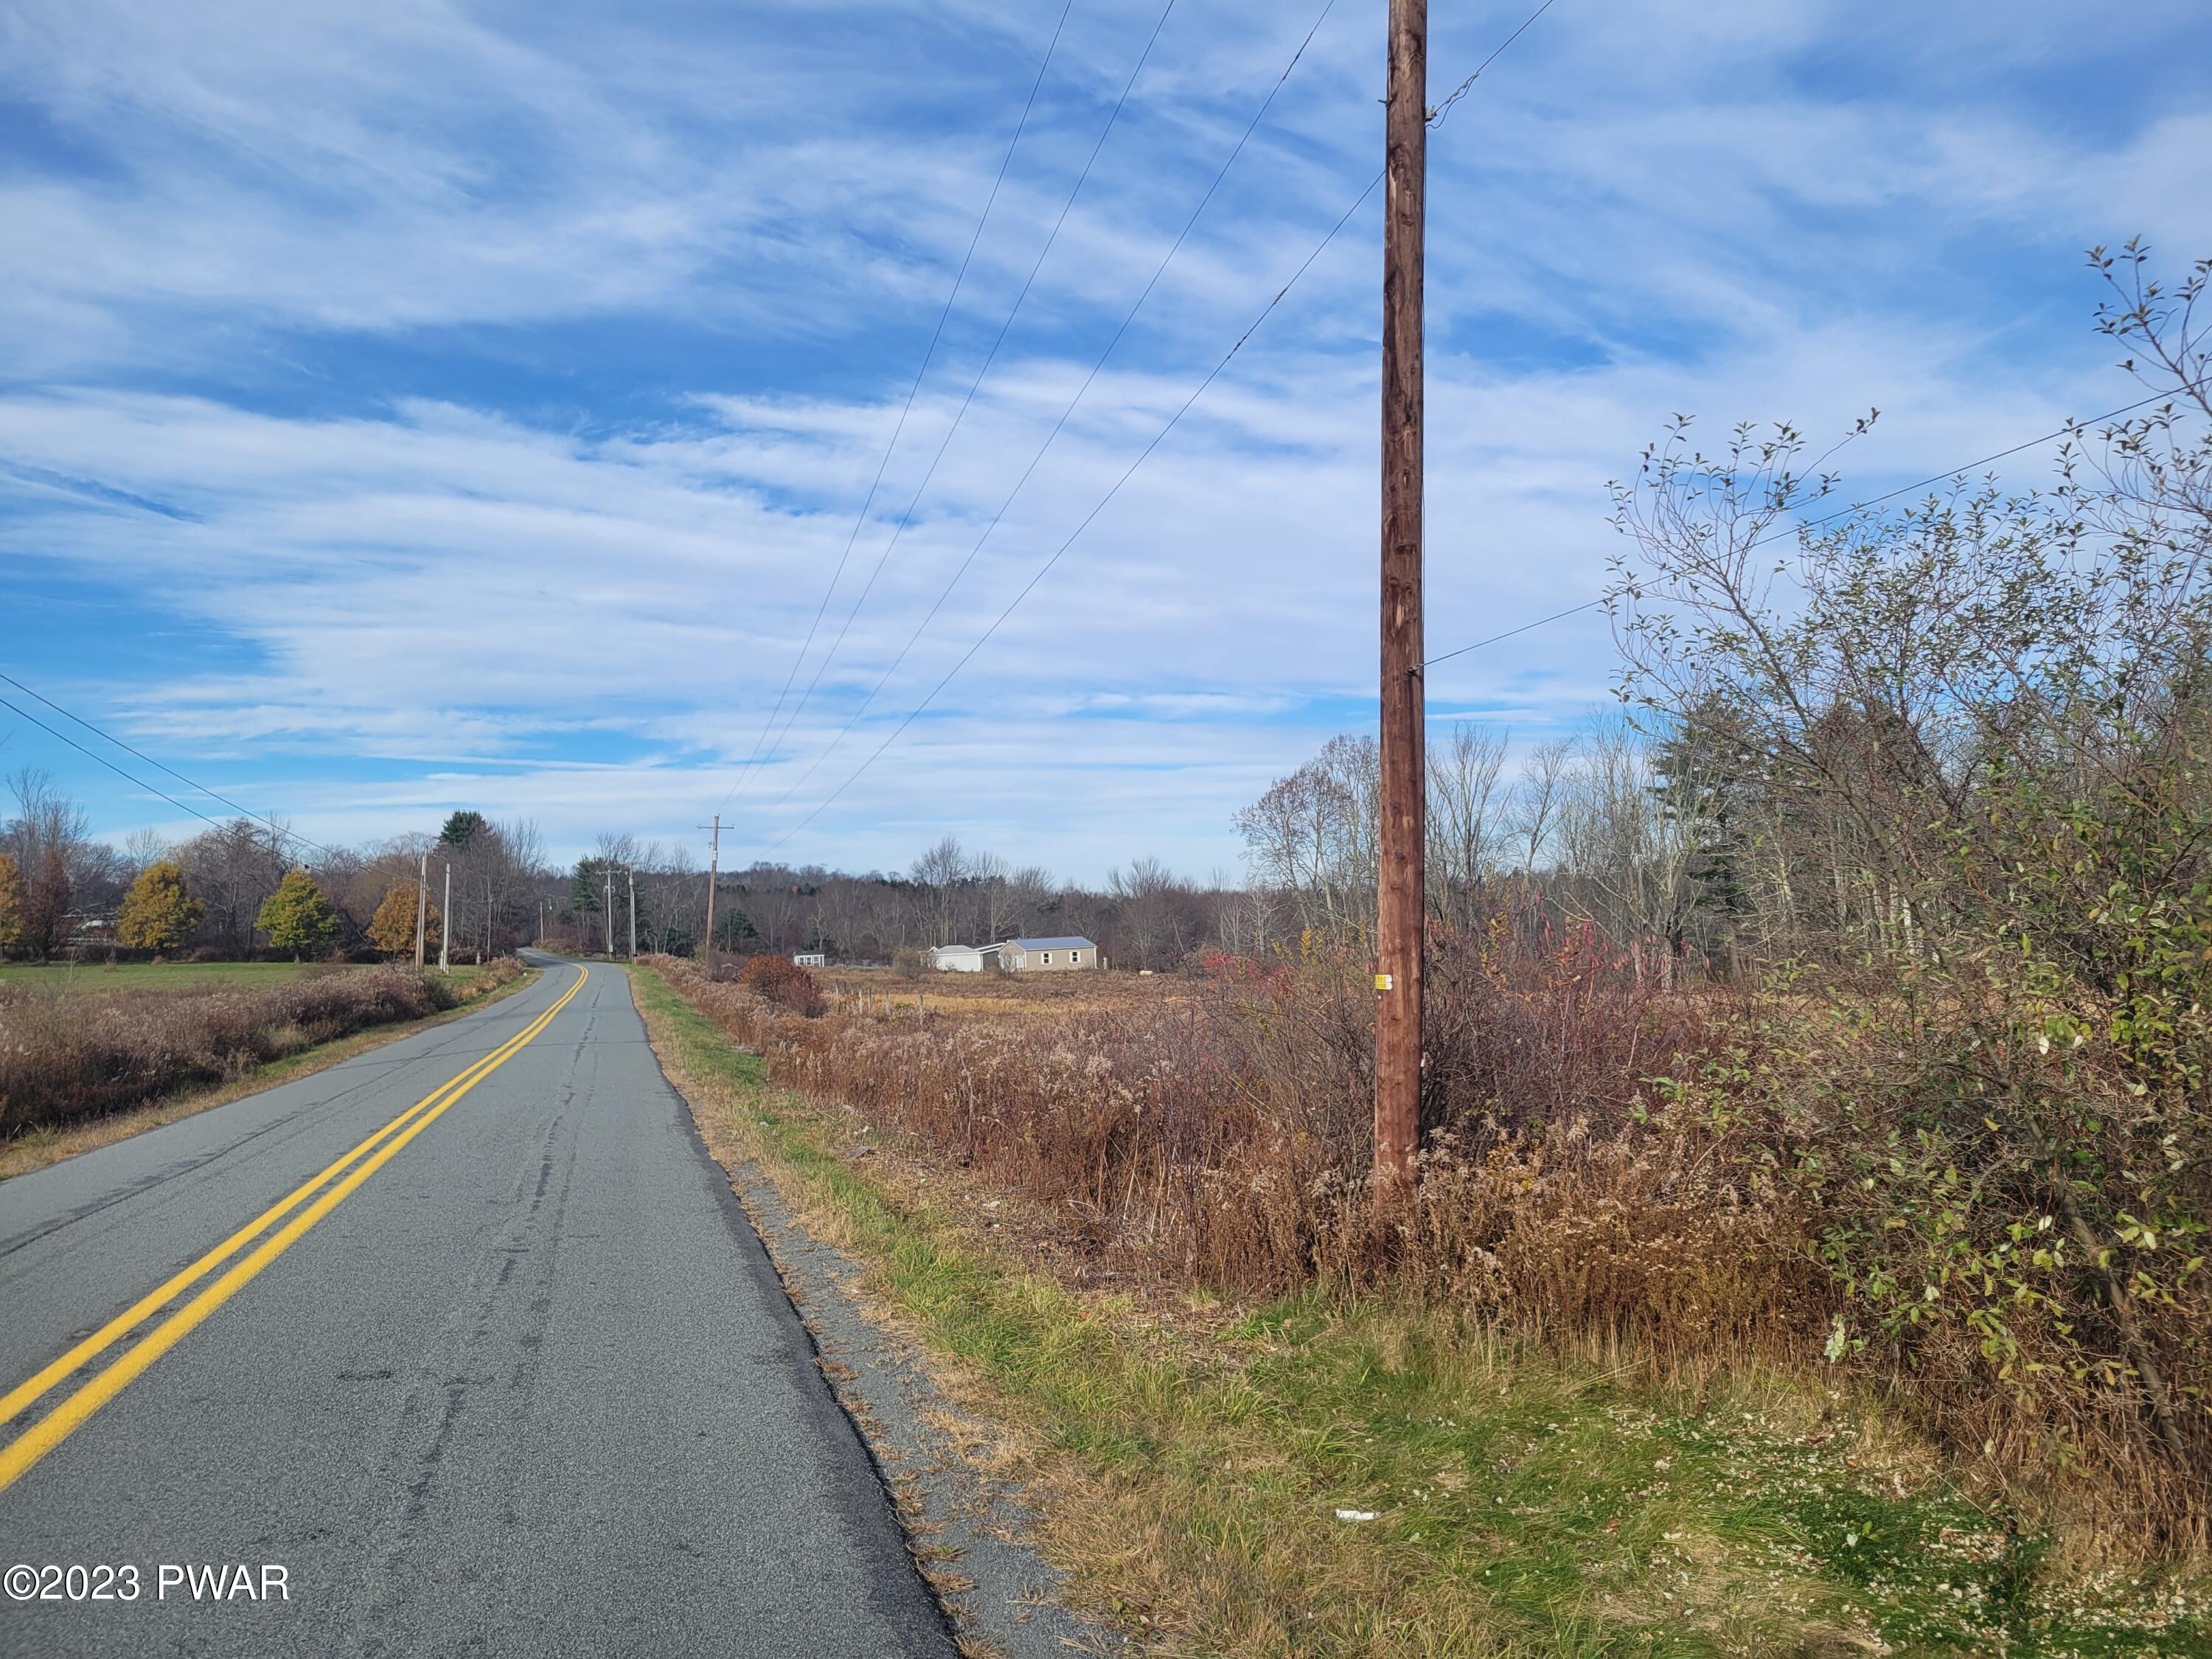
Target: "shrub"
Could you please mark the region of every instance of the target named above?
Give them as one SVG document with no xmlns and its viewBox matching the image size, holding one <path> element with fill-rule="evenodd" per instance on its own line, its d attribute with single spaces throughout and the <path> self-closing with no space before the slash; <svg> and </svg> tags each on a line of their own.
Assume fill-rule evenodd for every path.
<svg viewBox="0 0 2212 1659">
<path fill-rule="evenodd" d="M 772 1005 L 811 1018 L 823 1015 L 827 1001 L 815 976 L 785 956 L 761 955 L 748 958 L 738 974 L 738 983 Z"/>
<path fill-rule="evenodd" d="M 1784 991 L 1767 1004 L 1772 1064 L 1694 1098 L 1768 1119 L 1760 1136 L 1794 1181 L 1841 1299 L 1829 1351 L 1911 1382 L 1905 1394 L 1923 1420 L 1962 1449 L 2005 1448 L 2057 1473 L 2094 1467 L 2099 1491 L 2186 1548 L 2212 1543 L 2212 1285 L 2203 1270 L 2212 1226 L 2212 341 L 2199 318 L 2212 260 L 2167 289 L 2135 245 L 2091 258 L 2112 288 L 2098 327 L 2129 348 L 2129 368 L 2172 401 L 2068 434 L 2051 490 L 2020 493 L 1963 479 L 1904 506 L 1826 514 L 1788 551 L 1751 556 L 1834 478 L 1801 472 L 1805 437 L 1743 428 L 1705 453 L 1680 422 L 1615 498 L 1633 545 L 1611 594 L 1626 657 L 1620 690 L 1661 741 L 1668 821 L 1693 830 L 1697 880 L 1736 953 L 1762 959 Z"/>
</svg>

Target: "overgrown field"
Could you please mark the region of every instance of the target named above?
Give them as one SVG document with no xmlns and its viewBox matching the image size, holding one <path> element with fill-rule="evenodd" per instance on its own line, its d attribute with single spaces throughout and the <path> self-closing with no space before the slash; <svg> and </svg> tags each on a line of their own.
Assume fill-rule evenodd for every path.
<svg viewBox="0 0 2212 1659">
<path fill-rule="evenodd" d="M 1937 1456 L 1835 1378 L 1826 1383 L 1746 1363 L 1727 1338 L 1701 1363 L 1680 1343 L 1665 1365 L 1595 1306 L 1632 1294 L 1607 1260 L 1621 1249 L 1597 1187 L 1553 1189 L 1590 1194 L 1589 1257 L 1612 1289 L 1584 1288 L 1578 1336 L 1503 1318 L 1503 1297 L 1557 1291 L 1561 1253 L 1522 1249 L 1480 1297 L 1452 1294 L 1431 1247 L 1405 1241 L 1396 1279 L 1361 1266 L 1325 1201 L 1279 1193 L 1310 1228 L 1302 1278 L 1279 1226 L 1249 1253 L 1203 1255 L 1194 1241 L 1214 1236 L 1154 1168 L 1151 1194 L 1127 1178 L 1149 1118 L 1164 1134 L 1209 1099 L 1175 1062 L 1221 1012 L 1218 985 L 1160 985 L 1152 1011 L 1108 1051 L 1079 1052 L 1080 1033 L 1042 1021 L 787 1019 L 665 957 L 636 977 L 653 1036 L 720 1157 L 759 1159 L 813 1224 L 866 1265 L 870 1293 L 934 1349 L 973 1401 L 1018 1431 L 1012 1470 L 1035 1485 L 1048 1552 L 1074 1573 L 1078 1599 L 1118 1618 L 1157 1651 L 1182 1653 L 1838 1655 L 1857 1652 L 2165 1655 L 2212 1653 L 2204 1601 L 2166 1573 L 2113 1565 L 2056 1571 L 2051 1537 L 2012 1505 L 1952 1480 Z M 1212 1136 L 1175 1142 L 1250 1179 L 1231 1154 L 1246 1115 Z M 1092 1148 L 1091 1173 L 1075 1182 L 1040 1180 L 1040 1167 L 1078 1145 Z M 923 1109 L 957 1060 L 974 1087 Z M 1515 1166 L 1534 1193 L 1548 1177 L 1526 1160 Z M 1784 1328 L 1771 1310 L 1738 1333 Z M 1243 1294 L 1204 1280 L 1243 1275 Z M 819 1093 L 778 1085 L 811 1074 Z"/>
<path fill-rule="evenodd" d="M 2012 1502 L 2085 1559 L 2201 1559 L 2212 1494 L 2202 1291 L 2188 1262 L 2109 1303 L 2110 1264 L 2028 1215 L 1977 1213 L 1963 1178 L 1933 1167 L 1908 1118 L 1826 1112 L 1790 1091 L 1887 1040 L 1872 1005 L 1662 993 L 1578 928 L 1529 945 L 1504 927 L 1441 941 L 1432 963 L 1429 1144 L 1415 1206 L 1379 1220 L 1366 1187 L 1371 1000 L 1346 960 L 1214 960 L 1204 972 L 1018 1018 L 902 1008 L 806 1019 L 672 958 L 654 966 L 738 1043 L 761 1050 L 774 1083 L 906 1135 L 933 1158 L 1036 1206 L 1079 1283 L 1144 1285 L 1249 1299 L 1322 1291 L 1412 1297 L 1568 1351 L 1620 1352 L 1649 1378 L 1692 1384 L 1749 1369 L 1871 1401 L 1941 1446 L 1971 1490 Z M 2130 1356 L 2155 1352 L 2182 1433 L 2178 1448 L 2159 1438 Z M 999 997 L 1039 994 L 1000 981 Z"/>
<path fill-rule="evenodd" d="M 953 1018 L 1058 1017 L 1079 1010 L 1131 1009 L 1153 1007 L 1180 982 L 1175 976 L 1091 971 L 1012 976 L 994 972 L 973 974 L 929 971 L 915 979 L 889 969 L 838 968 L 822 971 L 818 976 L 839 1011 L 885 1016 L 934 1014 Z"/>
<path fill-rule="evenodd" d="M 465 979 L 399 967 L 312 969 L 269 984 L 199 981 L 171 988 L 86 989 L 81 981 L 50 989 L 0 983 L 0 1138 L 60 1127 L 125 1109 L 177 1090 L 234 1079 L 258 1066 L 371 1027 L 427 1017 L 509 983 L 527 970 L 505 957 Z"/>
</svg>

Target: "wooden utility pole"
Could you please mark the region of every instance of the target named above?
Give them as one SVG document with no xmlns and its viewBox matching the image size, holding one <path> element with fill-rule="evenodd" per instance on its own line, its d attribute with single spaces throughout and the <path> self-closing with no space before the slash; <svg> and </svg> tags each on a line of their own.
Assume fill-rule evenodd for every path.
<svg viewBox="0 0 2212 1659">
<path fill-rule="evenodd" d="M 634 866 L 627 868 L 629 898 L 629 957 L 635 962 L 637 954 L 635 874 Z"/>
<path fill-rule="evenodd" d="M 422 853 L 418 874 L 418 899 L 417 919 L 415 940 L 414 965 L 419 972 L 426 964 L 427 879 L 427 848 Z"/>
<path fill-rule="evenodd" d="M 605 871 L 605 906 L 603 931 L 606 954 L 612 960 L 616 956 L 614 944 L 611 883 L 611 866 Z"/>
<path fill-rule="evenodd" d="M 1423 352 L 1427 0 L 1390 0 L 1382 371 L 1381 695 L 1381 814 L 1377 926 L 1375 1176 L 1378 1193 L 1401 1193 L 1411 1185 L 1419 1142 L 1423 1048 L 1425 806 L 1423 659 L 1424 368 Z"/>
<path fill-rule="evenodd" d="M 441 920 L 439 966 L 441 974 L 449 972 L 449 951 L 453 928 L 452 883 L 452 866 L 448 861 L 445 866 L 444 885 L 444 901 Z"/>
<path fill-rule="evenodd" d="M 711 977 L 715 901 L 719 872 L 719 838 L 720 819 L 717 812 L 710 826 L 700 826 L 711 830 L 710 854 L 710 873 L 707 896 L 705 939 L 700 959 L 707 963 Z"/>
</svg>

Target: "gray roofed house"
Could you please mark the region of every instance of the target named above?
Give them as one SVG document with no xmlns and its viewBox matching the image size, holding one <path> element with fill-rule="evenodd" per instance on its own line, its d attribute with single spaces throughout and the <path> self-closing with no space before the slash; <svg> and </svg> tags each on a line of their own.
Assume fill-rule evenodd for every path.
<svg viewBox="0 0 2212 1659">
<path fill-rule="evenodd" d="M 1001 969 L 1016 972 L 1063 971 L 1094 969 L 1101 965 L 1098 948 L 1091 940 L 1080 936 L 1048 937 L 1007 940 L 999 947 L 998 958 Z"/>
</svg>

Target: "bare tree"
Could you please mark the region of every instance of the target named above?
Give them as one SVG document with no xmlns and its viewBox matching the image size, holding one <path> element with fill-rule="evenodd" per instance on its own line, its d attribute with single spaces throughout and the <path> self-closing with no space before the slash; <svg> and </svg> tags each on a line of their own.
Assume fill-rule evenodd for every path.
<svg viewBox="0 0 2212 1659">
<path fill-rule="evenodd" d="M 1562 782 L 1573 763 L 1577 748 L 1572 739 L 1553 739 L 1534 746 L 1513 790 L 1505 826 L 1522 852 L 1521 867 L 1524 872 L 1532 872 L 1545 853 L 1557 822 Z"/>
<path fill-rule="evenodd" d="M 51 773 L 24 767 L 9 776 L 6 784 L 16 806 L 15 814 L 0 830 L 0 844 L 13 855 L 23 885 L 20 931 L 22 944 L 40 959 L 47 958 L 68 939 L 74 868 L 82 862 L 83 847 L 88 842 L 88 820 L 82 807 L 56 790 Z"/>
<path fill-rule="evenodd" d="M 1155 857 L 1133 859 L 1127 871 L 1109 872 L 1107 890 L 1115 902 L 1119 956 L 1127 965 L 1147 968 L 1170 965 L 1188 957 L 1193 944 L 1192 887 Z"/>
<path fill-rule="evenodd" d="M 1785 944 L 1796 994 L 1818 988 L 1850 1012 L 1849 1063 L 1778 1068 L 1758 1086 L 1819 1152 L 1826 1250 L 1852 1284 L 1847 1321 L 1918 1363 L 1945 1342 L 1951 1364 L 1992 1356 L 2037 1424 L 2100 1413 L 2098 1433 L 2140 1437 L 2181 1490 L 2201 1495 L 2212 1474 L 2206 1303 L 2196 1253 L 2172 1243 L 2212 1227 L 2212 1139 L 2203 1094 L 2212 1061 L 2212 333 L 2204 319 L 2212 259 L 2167 289 L 2136 247 L 2091 256 L 2111 295 L 2098 319 L 2154 396 L 2060 445 L 2056 486 L 2039 493 L 1960 477 L 1905 505 L 1828 514 L 1784 541 L 1786 519 L 1838 487 L 1795 428 L 1737 426 L 1706 451 L 1679 418 L 1615 492 L 1616 523 L 1632 541 L 1613 592 L 1626 698 L 1705 745 L 1704 879 L 1775 910 L 1763 936 Z M 2041 1237 L 2032 1297 L 2017 1294 L 2019 1241 Z M 1741 806 L 1755 834 L 1722 823 Z"/>
<path fill-rule="evenodd" d="M 933 943 L 941 945 L 955 942 L 963 884 L 973 879 L 974 863 L 956 838 L 948 835 L 915 860 L 909 871 Z"/>
<path fill-rule="evenodd" d="M 1361 938 L 1372 936 L 1378 851 L 1379 749 L 1374 738 L 1346 736 L 1331 739 L 1316 757 L 1272 786 L 1258 802 L 1237 812 L 1235 823 L 1244 839 L 1254 878 L 1291 896 L 1305 928 Z"/>
<path fill-rule="evenodd" d="M 1473 920 L 1503 843 L 1504 830 L 1498 784 L 1508 746 L 1507 733 L 1479 724 L 1463 721 L 1454 726 L 1448 744 L 1431 746 L 1427 769 L 1430 813 L 1427 866 L 1431 908 L 1463 924 Z"/>
<path fill-rule="evenodd" d="M 1697 850 L 1694 823 L 1688 816 L 1666 810 L 1653 745 L 1626 718 L 1616 714 L 1597 722 L 1578 749 L 1576 765 L 1558 780 L 1557 836 L 1566 872 L 1581 878 L 1574 891 L 1595 896 L 1604 913 L 1594 917 L 1610 936 L 1628 945 L 1638 976 L 1653 971 L 1662 988 L 1672 988 L 1686 948 L 1696 890 L 1691 867 Z"/>
<path fill-rule="evenodd" d="M 143 826 L 132 830 L 125 837 L 123 854 L 124 860 L 134 872 L 174 854 L 172 844 L 152 828 Z"/>
<path fill-rule="evenodd" d="M 284 841 L 275 829 L 258 821 L 241 817 L 195 836 L 177 850 L 190 889 L 207 907 L 199 933 L 205 942 L 229 954 L 244 956 L 252 949 L 257 916 L 263 901 L 274 891 L 290 866 Z"/>
</svg>

